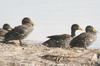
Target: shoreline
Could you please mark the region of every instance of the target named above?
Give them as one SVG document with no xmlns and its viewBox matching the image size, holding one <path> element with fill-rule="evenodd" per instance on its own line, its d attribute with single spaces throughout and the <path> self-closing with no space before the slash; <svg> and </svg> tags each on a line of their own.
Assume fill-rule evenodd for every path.
<svg viewBox="0 0 100 66">
<path fill-rule="evenodd" d="M 92 63 L 93 66 L 98 65 L 100 64 L 100 58 L 97 57 L 98 53 L 100 53 L 100 49 L 93 49 L 93 48 L 86 50 L 82 48 L 65 49 L 59 48 L 51 48 L 41 45 L 34 44 L 35 42 L 36 41 L 26 40 L 21 41 L 23 42 L 23 43 L 28 45 L 27 47 L 23 47 L 19 46 L 19 42 L 17 41 L 13 41 L 17 44 L 12 45 L 14 44 L 4 44 L 0 43 L 0 65 L 3 66 L 51 66 L 49 65 L 56 66 L 54 65 L 59 66 L 80 66 L 84 65 L 87 66 L 91 66 Z M 31 43 L 32 42 L 34 43 Z"/>
</svg>

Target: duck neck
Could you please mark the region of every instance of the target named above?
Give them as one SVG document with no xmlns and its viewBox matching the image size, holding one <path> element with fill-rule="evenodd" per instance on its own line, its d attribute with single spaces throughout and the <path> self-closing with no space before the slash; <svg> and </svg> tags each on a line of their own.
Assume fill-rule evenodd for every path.
<svg viewBox="0 0 100 66">
<path fill-rule="evenodd" d="M 75 31 L 77 31 L 72 29 L 71 32 L 71 36 L 74 37 L 75 35 Z"/>
<path fill-rule="evenodd" d="M 3 27 L 4 30 L 7 30 L 7 28 Z"/>
</svg>

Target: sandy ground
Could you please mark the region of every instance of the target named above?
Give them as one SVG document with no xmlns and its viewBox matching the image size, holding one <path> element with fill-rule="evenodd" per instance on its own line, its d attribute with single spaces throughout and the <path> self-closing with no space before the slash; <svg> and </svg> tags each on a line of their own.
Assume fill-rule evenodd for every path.
<svg viewBox="0 0 100 66">
<path fill-rule="evenodd" d="M 23 39 L 23 44 L 26 44 L 27 46 L 28 47 L 23 47 L 19 46 L 19 42 L 17 41 L 13 41 L 17 44 L 2 44 L 4 43 L 0 42 L 0 66 L 99 66 L 100 64 L 99 59 L 100 59 L 98 54 L 100 54 L 100 50 L 98 49 L 90 49 L 86 50 L 82 48 L 65 49 L 59 48 L 49 48 L 45 46 L 38 44 L 37 46 L 36 41 L 24 40 Z"/>
</svg>

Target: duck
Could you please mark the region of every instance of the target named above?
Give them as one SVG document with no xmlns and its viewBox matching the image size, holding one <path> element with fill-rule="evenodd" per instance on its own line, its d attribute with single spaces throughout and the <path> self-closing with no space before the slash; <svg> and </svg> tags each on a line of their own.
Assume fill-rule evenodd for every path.
<svg viewBox="0 0 100 66">
<path fill-rule="evenodd" d="M 95 40 L 96 42 L 97 36 L 97 31 L 90 25 L 88 25 L 85 29 L 86 32 L 84 32 L 74 38 L 70 43 L 70 48 L 77 47 L 88 49 L 86 48 L 91 45 Z"/>
<path fill-rule="evenodd" d="M 50 39 L 46 41 L 42 44 L 48 47 L 55 47 L 68 48 L 69 46 L 70 41 L 74 38 L 76 34 L 75 35 L 76 30 L 84 30 L 81 28 L 80 27 L 78 24 L 73 24 L 71 27 L 71 35 L 67 34 L 56 35 L 48 36 L 46 37 Z"/>
<path fill-rule="evenodd" d="M 11 30 L 12 30 L 12 28 L 9 24 L 5 23 L 1 29 L 0 27 L 0 37 L 2 37 L 3 38 L 6 33 Z"/>
<path fill-rule="evenodd" d="M 6 33 L 4 37 L 6 37 L 4 39 L 4 43 L 7 43 L 11 40 L 19 40 L 20 44 L 20 46 L 26 46 L 24 43 L 23 45 L 21 40 L 26 38 L 33 30 L 33 28 L 35 24 L 34 21 L 33 23 L 29 17 L 26 17 L 22 19 L 22 25 L 17 26 L 7 33 Z"/>
</svg>

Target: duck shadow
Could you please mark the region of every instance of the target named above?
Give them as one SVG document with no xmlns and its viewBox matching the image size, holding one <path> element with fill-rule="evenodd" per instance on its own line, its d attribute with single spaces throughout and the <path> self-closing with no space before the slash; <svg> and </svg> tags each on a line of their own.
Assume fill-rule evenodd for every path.
<svg viewBox="0 0 100 66">
<path fill-rule="evenodd" d="M 0 43 L 2 43 L 4 42 L 0 40 Z"/>
<path fill-rule="evenodd" d="M 14 41 L 5 43 L 4 41 L 0 40 L 0 43 L 7 44 L 17 44 L 13 42 Z"/>
</svg>

